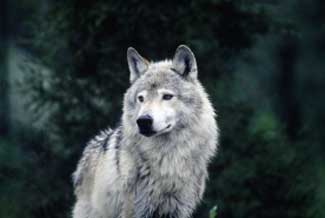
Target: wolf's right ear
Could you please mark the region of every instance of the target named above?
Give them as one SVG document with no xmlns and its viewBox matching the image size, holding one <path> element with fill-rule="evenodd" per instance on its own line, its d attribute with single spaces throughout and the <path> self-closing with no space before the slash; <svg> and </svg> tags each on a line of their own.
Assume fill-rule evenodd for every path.
<svg viewBox="0 0 325 218">
<path fill-rule="evenodd" d="M 130 82 L 132 83 L 145 72 L 148 68 L 149 62 L 138 53 L 134 48 L 130 47 L 129 47 L 127 51 L 127 56 L 128 64 L 130 72 Z"/>
</svg>

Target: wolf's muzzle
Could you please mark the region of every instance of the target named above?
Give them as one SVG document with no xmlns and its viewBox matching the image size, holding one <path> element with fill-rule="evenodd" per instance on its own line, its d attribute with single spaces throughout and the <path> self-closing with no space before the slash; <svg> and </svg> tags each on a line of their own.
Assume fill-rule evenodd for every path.
<svg viewBox="0 0 325 218">
<path fill-rule="evenodd" d="M 143 115 L 139 117 L 136 122 L 137 122 L 138 128 L 139 128 L 139 132 L 145 136 L 149 137 L 155 134 L 156 133 L 153 129 L 153 118 L 149 115 Z"/>
</svg>

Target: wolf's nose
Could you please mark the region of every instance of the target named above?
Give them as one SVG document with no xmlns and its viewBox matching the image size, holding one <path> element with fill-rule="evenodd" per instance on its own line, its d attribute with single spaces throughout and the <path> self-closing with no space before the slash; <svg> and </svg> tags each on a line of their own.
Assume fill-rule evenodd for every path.
<svg viewBox="0 0 325 218">
<path fill-rule="evenodd" d="M 152 128 L 153 120 L 151 116 L 149 115 L 143 115 L 139 117 L 136 122 L 137 122 L 137 124 L 139 128 L 140 132 L 141 133 L 145 135 L 151 134 L 153 132 Z"/>
<path fill-rule="evenodd" d="M 151 129 L 153 121 L 152 117 L 149 115 L 143 115 L 141 116 L 137 119 L 137 123 L 141 130 L 142 128 L 145 129 Z"/>
</svg>

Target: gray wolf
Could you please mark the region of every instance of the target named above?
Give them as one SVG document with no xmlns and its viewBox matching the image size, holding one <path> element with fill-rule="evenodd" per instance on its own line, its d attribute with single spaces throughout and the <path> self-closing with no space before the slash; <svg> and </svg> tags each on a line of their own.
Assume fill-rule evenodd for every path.
<svg viewBox="0 0 325 218">
<path fill-rule="evenodd" d="M 198 72 L 195 56 L 188 47 L 182 45 L 177 48 L 173 59 L 156 62 L 149 62 L 144 58 L 133 48 L 128 48 L 127 55 L 131 84 L 124 97 L 123 113 L 120 126 L 114 130 L 109 129 L 102 132 L 88 143 L 73 175 L 76 199 L 73 211 L 73 218 L 186 218 L 191 217 L 193 211 L 202 198 L 208 173 L 207 166 L 217 149 L 218 131 L 214 110 L 203 87 L 198 80 Z"/>
</svg>

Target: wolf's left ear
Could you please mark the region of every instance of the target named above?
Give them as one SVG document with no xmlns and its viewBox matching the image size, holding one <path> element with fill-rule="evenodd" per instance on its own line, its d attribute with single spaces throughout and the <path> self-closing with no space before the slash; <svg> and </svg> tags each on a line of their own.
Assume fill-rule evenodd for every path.
<svg viewBox="0 0 325 218">
<path fill-rule="evenodd" d="M 190 78 L 195 79 L 197 78 L 197 65 L 195 57 L 193 53 L 190 49 L 190 48 L 184 45 L 180 45 L 176 50 L 172 63 L 172 68 L 178 73 L 186 78 Z"/>
<path fill-rule="evenodd" d="M 130 47 L 129 47 L 127 51 L 127 56 L 128 64 L 130 72 L 130 82 L 132 83 L 145 72 L 148 68 L 149 62 L 138 53 L 134 48 Z"/>
</svg>

